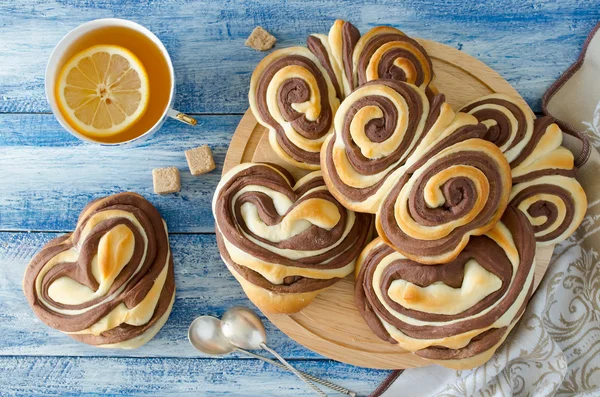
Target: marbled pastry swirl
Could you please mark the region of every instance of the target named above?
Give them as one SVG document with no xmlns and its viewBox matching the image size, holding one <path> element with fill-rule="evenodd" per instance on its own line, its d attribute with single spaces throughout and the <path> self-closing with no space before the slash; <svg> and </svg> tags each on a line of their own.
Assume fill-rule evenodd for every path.
<svg viewBox="0 0 600 397">
<path fill-rule="evenodd" d="M 142 345 L 151 339 L 165 323 L 171 311 L 175 295 L 174 271 L 166 225 L 156 208 L 141 196 L 133 193 L 121 193 L 91 202 L 82 212 L 74 232 L 50 241 L 32 260 L 26 270 L 23 283 L 24 292 L 33 311 L 44 323 L 67 334 L 78 341 L 102 347 L 134 348 Z"/>
<path fill-rule="evenodd" d="M 409 155 L 417 146 L 425 134 L 429 111 L 429 102 L 424 91 L 410 84 L 389 80 L 379 80 L 362 85 L 343 101 L 335 117 L 335 133 L 326 139 L 321 152 L 321 163 L 327 184 L 331 192 L 344 206 L 355 211 L 375 213 L 379 205 L 389 188 L 389 178 L 392 173 L 405 163 Z"/>
<path fill-rule="evenodd" d="M 419 151 L 397 172 L 398 178 L 389 178 L 396 182 L 377 211 L 376 226 L 379 236 L 387 243 L 407 257 L 425 264 L 445 263 L 454 260 L 467 243 L 470 236 L 484 234 L 499 220 L 507 205 L 511 189 L 511 176 L 509 166 L 504 154 L 493 144 L 481 139 L 486 129 L 472 117 L 460 112 L 451 124 L 426 148 Z"/>
<path fill-rule="evenodd" d="M 480 98 L 464 106 L 460 111 L 468 113 L 474 116 L 487 127 L 488 131 L 484 139 L 495 144 L 500 148 L 507 158 L 512 167 L 514 166 L 517 158 L 519 158 L 532 139 L 533 134 L 534 116 L 530 109 L 518 99 L 506 94 L 495 93 Z"/>
<path fill-rule="evenodd" d="M 356 260 L 370 233 L 372 217 L 366 214 L 358 214 L 344 208 L 327 190 L 320 171 L 313 172 L 295 182 L 289 173 L 282 168 L 269 164 L 245 163 L 233 168 L 223 177 L 216 190 L 213 201 L 213 209 L 216 222 L 217 239 L 222 258 L 231 272 L 241 284 L 249 298 L 263 311 L 274 313 L 292 313 L 302 310 L 322 291 L 344 277 L 353 272 Z"/>
<path fill-rule="evenodd" d="M 318 60 L 320 64 L 326 71 L 330 79 L 335 90 L 336 96 L 340 102 L 344 99 L 345 95 L 343 82 L 342 81 L 343 73 L 330 45 L 328 36 L 323 34 L 311 34 L 307 39 L 306 43 L 308 48 Z"/>
<path fill-rule="evenodd" d="M 343 88 L 344 96 L 348 96 L 357 86 L 356 80 L 353 67 L 353 58 L 354 50 L 360 38 L 360 32 L 355 26 L 348 22 L 343 20 L 336 20 L 329 31 L 328 39 L 332 54 L 338 65 L 339 69 L 339 75 Z"/>
<path fill-rule="evenodd" d="M 492 94 L 478 99 L 463 107 L 462 112 L 466 112 L 476 117 L 478 121 L 485 125 L 488 131 L 484 138 L 498 146 L 509 160 L 513 175 L 513 183 L 518 183 L 525 175 L 529 179 L 535 176 L 546 175 L 550 173 L 574 177 L 576 172 L 573 155 L 568 149 L 562 147 L 563 133 L 551 117 L 544 117 L 536 119 L 530 110 L 518 99 L 505 94 Z"/>
<path fill-rule="evenodd" d="M 535 120 L 532 139 L 519 158 L 514 161 L 515 165 L 513 169 L 513 189 L 511 195 L 511 204 L 523 211 L 530 221 L 533 227 L 538 245 L 548 245 L 558 243 L 570 236 L 582 222 L 587 208 L 587 199 L 584 190 L 575 178 L 576 169 L 574 163 L 574 156 L 569 150 L 561 146 L 563 137 L 563 133 L 551 117 L 543 117 Z"/>
<path fill-rule="evenodd" d="M 295 166 L 306 169 L 319 169 L 319 151 L 324 140 L 333 130 L 333 119 L 339 104 L 339 85 L 336 92 L 336 80 L 332 81 L 330 74 L 321 64 L 319 60 L 309 49 L 302 47 L 291 47 L 275 51 L 263 59 L 258 65 L 252 75 L 249 94 L 249 100 L 252 111 L 258 122 L 269 129 L 269 143 L 278 156 Z"/>
<path fill-rule="evenodd" d="M 486 362 L 507 336 L 510 330 L 522 315 L 533 289 L 535 242 L 530 225 L 522 212 L 508 206 L 501 221 L 484 235 L 472 237 L 462 252 L 450 263 L 426 266 L 407 258 L 387 245 L 380 239 L 375 240 L 365 248 L 357 262 L 355 296 L 357 306 L 368 325 L 379 337 L 436 363 L 456 369 L 472 368 Z"/>
<path fill-rule="evenodd" d="M 424 90 L 428 88 L 434 77 L 431 59 L 423 47 L 416 41 L 407 36 L 399 30 L 388 26 L 380 26 L 372 29 L 359 39 L 353 51 L 353 68 L 357 86 L 361 86 L 369 81 L 380 79 L 390 79 L 413 84 Z"/>
<path fill-rule="evenodd" d="M 563 137 L 563 133 L 552 117 L 545 116 L 540 118 L 535 119 L 531 137 L 519 155 L 511 163 L 513 178 L 513 184 L 515 184 L 538 177 L 550 175 L 561 175 L 574 178 L 576 174 L 576 170 L 573 153 L 566 148 L 562 146 Z"/>
<path fill-rule="evenodd" d="M 572 234 L 582 221 L 587 207 L 587 201 L 585 193 L 575 178 L 576 171 L 573 154 L 562 145 L 563 133 L 551 117 L 534 118 L 531 112 L 517 99 L 503 94 L 494 94 L 479 99 L 461 109 L 473 115 L 489 129 L 485 138 L 501 148 L 510 162 L 514 184 L 511 196 L 511 204 L 525 213 L 533 226 L 538 244 L 547 245 L 558 243 Z"/>
<path fill-rule="evenodd" d="M 578 227 L 584 218 L 587 207 L 587 198 L 585 192 L 576 179 L 558 174 L 553 174 L 545 176 L 539 176 L 519 183 L 513 186 L 510 201 L 511 205 L 523 211 L 527 216 L 533 227 L 538 245 L 544 246 L 559 243 L 571 235 Z"/>
</svg>

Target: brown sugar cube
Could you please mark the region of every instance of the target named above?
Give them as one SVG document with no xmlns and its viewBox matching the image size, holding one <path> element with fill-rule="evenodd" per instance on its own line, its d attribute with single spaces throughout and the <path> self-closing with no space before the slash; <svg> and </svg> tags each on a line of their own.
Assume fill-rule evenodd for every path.
<svg viewBox="0 0 600 397">
<path fill-rule="evenodd" d="M 185 151 L 185 154 L 191 174 L 194 175 L 199 175 L 207 173 L 215 169 L 216 167 L 212 154 L 211 149 L 206 145 L 204 145 L 199 147 Z"/>
<path fill-rule="evenodd" d="M 165 194 L 179 192 L 181 187 L 180 180 L 180 175 L 179 170 L 175 167 L 169 167 L 163 168 L 153 169 L 152 173 L 153 177 L 153 181 L 154 189 L 155 193 L 160 194 Z"/>
<path fill-rule="evenodd" d="M 257 50 L 261 51 L 265 51 L 273 47 L 276 42 L 276 38 L 268 32 L 258 25 L 252 32 L 246 41 L 245 45 Z"/>
</svg>

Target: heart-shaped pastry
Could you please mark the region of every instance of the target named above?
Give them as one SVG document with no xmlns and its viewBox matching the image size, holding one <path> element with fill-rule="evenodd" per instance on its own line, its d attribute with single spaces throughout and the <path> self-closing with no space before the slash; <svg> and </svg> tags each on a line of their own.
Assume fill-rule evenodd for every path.
<svg viewBox="0 0 600 397">
<path fill-rule="evenodd" d="M 362 36 L 356 45 L 353 52 L 353 63 L 356 83 L 360 86 L 370 81 L 381 79 L 388 79 L 410 83 L 426 90 L 434 78 L 432 62 L 424 48 L 416 41 L 397 29 L 389 26 L 377 26 Z"/>
<path fill-rule="evenodd" d="M 472 235 L 484 234 L 499 220 L 508 202 L 511 188 L 511 173 L 506 157 L 494 144 L 482 140 L 487 130 L 474 116 L 463 113 L 455 114 L 441 95 L 433 96 L 430 102 L 423 90 L 411 84 L 390 80 L 375 80 L 367 83 L 354 91 L 341 105 L 335 120 L 335 133 L 325 143 L 321 153 L 324 178 L 333 195 L 349 209 L 377 214 L 376 225 L 379 236 L 403 255 L 419 262 L 430 264 L 449 262 L 456 257 Z"/>
<path fill-rule="evenodd" d="M 252 75 L 249 93 L 249 102 L 253 113 L 259 123 L 269 129 L 269 143 L 276 154 L 289 163 L 301 168 L 313 170 L 319 169 L 319 154 L 322 143 L 333 130 L 333 119 L 339 104 L 340 89 L 337 80 L 332 80 L 326 68 L 322 66 L 318 58 L 306 47 L 291 47 L 275 51 L 263 59 L 257 66 Z"/>
<path fill-rule="evenodd" d="M 339 108 L 334 121 L 335 131 L 325 142 L 321 154 L 321 164 L 328 187 L 334 196 L 345 206 L 355 211 L 374 213 L 389 189 L 390 175 L 405 163 L 410 154 L 423 138 L 430 108 L 428 100 L 424 92 L 411 85 L 389 80 L 373 81 L 357 89 L 344 100 Z"/>
<path fill-rule="evenodd" d="M 455 260 L 447 264 L 424 265 L 409 259 L 395 251 L 380 239 L 375 240 L 365 248 L 357 263 L 356 302 L 359 310 L 372 330 L 381 338 L 404 348 L 424 358 L 455 369 L 471 368 L 486 362 L 507 336 L 524 311 L 533 289 L 535 244 L 532 228 L 524 214 L 509 206 L 500 222 L 484 235 L 473 237 Z"/>
<path fill-rule="evenodd" d="M 531 111 L 516 99 L 505 94 L 493 94 L 480 98 L 462 108 L 474 116 L 489 129 L 485 139 L 495 144 L 504 152 L 512 167 L 513 186 L 510 198 L 511 205 L 522 210 L 532 223 L 538 245 L 545 246 L 561 242 L 573 233 L 582 222 L 587 208 L 587 198 L 583 189 L 575 177 L 576 173 L 575 160 L 572 152 L 563 146 L 563 133 L 553 118 L 547 116 L 535 119 Z"/>
<path fill-rule="evenodd" d="M 364 214 L 355 213 L 343 207 L 327 190 L 320 171 L 313 172 L 295 182 L 292 176 L 283 168 L 270 164 L 244 163 L 233 168 L 224 175 L 216 190 L 213 200 L 213 206 L 219 250 L 226 265 L 242 286 L 250 299 L 263 311 L 273 313 L 292 313 L 302 310 L 322 291 L 353 272 L 356 258 L 366 243 L 372 228 L 372 216 Z"/>
<path fill-rule="evenodd" d="M 166 322 L 171 311 L 175 296 L 174 272 L 166 224 L 155 207 L 141 196 L 134 193 L 121 193 L 93 201 L 85 207 L 80 216 L 74 232 L 52 240 L 31 260 L 24 274 L 23 289 L 28 301 L 35 314 L 45 323 L 79 341 L 101 347 L 136 348 L 150 340 Z"/>
</svg>

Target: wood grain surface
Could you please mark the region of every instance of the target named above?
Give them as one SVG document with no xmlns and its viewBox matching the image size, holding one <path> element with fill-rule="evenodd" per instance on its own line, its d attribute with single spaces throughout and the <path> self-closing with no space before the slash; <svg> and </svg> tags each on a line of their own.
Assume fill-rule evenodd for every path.
<svg viewBox="0 0 600 397">
<path fill-rule="evenodd" d="M 264 54 L 243 46 L 246 37 L 256 25 L 261 25 L 278 37 L 276 48 L 303 44 L 308 33 L 325 33 L 336 18 L 348 18 L 364 32 L 378 24 L 391 24 L 410 34 L 448 44 L 488 64 L 517 89 L 535 111 L 539 111 L 541 93 L 574 61 L 587 34 L 600 17 L 597 0 L 525 0 L 487 1 L 451 0 L 440 2 L 425 0 L 328 0 L 275 2 L 267 0 L 186 1 L 172 0 L 0 0 L 0 382 L 0 396 L 96 395 L 225 395 L 247 396 L 260 395 L 307 396 L 312 394 L 297 380 L 257 361 L 228 357 L 223 359 L 191 358 L 194 354 L 183 335 L 189 320 L 202 313 L 220 314 L 233 304 L 250 305 L 219 260 L 212 234 L 214 228 L 209 206 L 232 134 L 248 105 L 246 96 L 251 72 Z M 24 299 L 20 283 L 26 263 L 45 242 L 58 234 L 48 232 L 73 230 L 78 213 L 90 199 L 128 189 L 142 193 L 157 206 L 171 227 L 178 290 L 177 305 L 166 327 L 147 345 L 135 351 L 98 350 L 84 346 L 36 321 Z M 176 108 L 203 116 L 195 129 L 169 120 L 160 131 L 141 145 L 116 149 L 83 144 L 64 132 L 51 114 L 43 92 L 45 63 L 54 46 L 66 32 L 86 21 L 107 16 L 134 20 L 155 32 L 171 53 L 177 78 Z M 301 368 L 367 394 L 385 377 L 386 371 L 368 370 L 336 363 L 304 348 L 269 325 L 268 332 L 274 346 Z M 206 176 L 191 177 L 182 150 L 202 144 L 211 145 L 219 168 Z M 182 193 L 162 197 L 152 194 L 151 169 L 176 165 L 182 172 Z M 149 359 L 131 357 L 154 356 Z"/>
<path fill-rule="evenodd" d="M 403 0 L 397 1 L 348 0 L 286 1 L 284 6 L 269 0 L 235 1 L 148 1 L 102 0 L 87 1 L 3 0 L 0 4 L 0 35 L 4 44 L 0 53 L 0 79 L 2 83 L 0 112 L 50 112 L 42 91 L 45 63 L 53 48 L 63 35 L 83 22 L 93 19 L 116 16 L 141 23 L 155 33 L 165 44 L 172 56 L 178 83 L 176 107 L 183 111 L 197 113 L 243 113 L 247 107 L 246 91 L 253 68 L 264 55 L 243 46 L 245 39 L 256 25 L 262 25 L 279 39 L 276 48 L 303 44 L 310 33 L 326 33 L 336 18 L 351 20 L 363 32 L 376 25 L 391 24 L 411 35 L 442 42 L 476 57 L 497 71 L 519 90 L 535 111 L 540 111 L 540 100 L 545 89 L 575 60 L 584 37 L 600 17 L 600 10 L 597 0 L 520 0 L 486 1 L 453 0 L 443 1 Z"/>
</svg>

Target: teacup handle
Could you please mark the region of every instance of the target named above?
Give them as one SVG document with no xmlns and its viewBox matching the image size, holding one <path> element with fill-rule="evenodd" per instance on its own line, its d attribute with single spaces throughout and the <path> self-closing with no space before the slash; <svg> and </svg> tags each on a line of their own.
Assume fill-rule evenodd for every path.
<svg viewBox="0 0 600 397">
<path fill-rule="evenodd" d="M 189 125 L 193 126 L 197 124 L 197 120 L 194 118 L 184 113 L 178 111 L 174 109 L 170 108 L 167 113 L 167 116 L 176 119 Z"/>
</svg>

